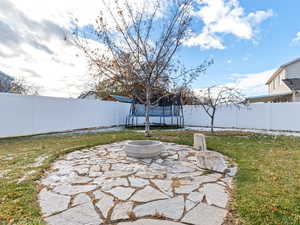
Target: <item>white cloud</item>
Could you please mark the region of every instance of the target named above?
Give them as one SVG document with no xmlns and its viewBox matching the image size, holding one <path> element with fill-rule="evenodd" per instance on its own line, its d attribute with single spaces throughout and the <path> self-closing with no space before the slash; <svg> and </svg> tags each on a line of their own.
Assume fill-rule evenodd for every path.
<svg viewBox="0 0 300 225">
<path fill-rule="evenodd" d="M 299 31 L 296 35 L 296 36 L 293 40 L 293 42 L 299 42 L 300 40 L 300 33 Z"/>
<path fill-rule="evenodd" d="M 191 36 L 183 43 L 186 45 L 191 47 L 192 46 L 201 46 L 201 48 L 206 49 L 214 48 L 217 49 L 225 49 L 225 47 L 222 43 L 222 39 L 214 34 L 210 33 L 208 29 L 203 29 L 202 33 L 198 34 L 191 34 Z"/>
<path fill-rule="evenodd" d="M 101 9 L 103 9 L 102 1 L 98 0 L 91 0 L 87 1 L 77 0 L 53 0 L 49 1 L 29 0 L 0 0 L 0 70 L 8 74 L 15 76 L 22 76 L 41 87 L 41 94 L 45 95 L 67 97 L 71 96 L 75 97 L 81 92 L 87 81 L 88 68 L 86 60 L 83 54 L 69 41 L 65 39 L 69 34 L 74 25 L 72 20 L 77 17 L 79 26 L 93 25 Z M 202 4 L 199 0 L 201 8 L 194 15 L 205 23 L 201 34 L 193 34 L 186 44 L 192 46 L 196 45 L 207 49 L 212 48 L 221 49 L 225 48 L 221 34 L 223 33 L 232 34 L 242 39 L 252 38 L 254 34 L 253 27 L 272 15 L 272 11 L 259 11 L 245 15 L 243 8 L 239 7 L 239 2 L 234 0 L 203 0 Z M 149 0 L 129 0 L 132 5 L 141 6 L 143 1 L 152 2 Z M 115 1 L 105 0 L 109 3 L 113 3 Z M 147 9 L 151 11 L 151 3 Z"/>
<path fill-rule="evenodd" d="M 15 77 L 23 77 L 30 82 L 41 87 L 41 94 L 45 95 L 66 97 L 77 96 L 82 90 L 81 85 L 87 81 L 87 63 L 82 53 L 66 38 L 70 32 L 71 10 L 67 9 L 67 1 L 35 1 L 31 0 L 25 1 L 16 0 L 12 1 L 6 0 L 2 0 L 0 5 L 0 32 L 7 35 L 0 35 L 0 59 L 1 61 L 0 70 Z M 69 5 L 75 6 L 69 0 Z"/>
<path fill-rule="evenodd" d="M 68 40 L 74 27 L 74 18 L 78 19 L 78 26 L 95 25 L 95 20 L 103 6 L 102 0 L 91 0 L 87 1 L 77 0 L 53 0 L 49 1 L 29 0 L 0 0 L 0 70 L 10 75 L 17 77 L 24 77 L 29 81 L 41 87 L 41 94 L 46 95 L 64 97 L 75 97 L 79 95 L 85 85 L 88 81 L 88 66 L 84 54 L 79 50 Z M 141 6 L 143 1 L 150 1 L 148 0 L 129 0 L 130 4 L 135 4 L 136 7 Z M 110 5 L 115 1 L 106 0 Z M 147 10 L 151 10 L 151 4 L 149 4 Z"/>
<path fill-rule="evenodd" d="M 275 71 L 277 69 L 274 69 L 270 70 L 258 73 L 244 74 L 233 74 L 230 78 L 234 81 L 226 84 L 227 85 L 233 85 L 237 87 L 241 90 L 241 92 L 247 96 L 253 96 L 264 95 L 268 93 L 268 88 L 265 84 L 267 81 Z"/>
<path fill-rule="evenodd" d="M 197 0 L 200 6 L 199 10 L 194 12 L 194 15 L 203 21 L 204 26 L 200 34 L 195 33 L 184 43 L 188 46 L 199 46 L 204 49 L 208 49 L 212 48 L 219 49 L 224 49 L 225 47 L 221 34 L 230 34 L 235 36 L 239 38 L 249 40 L 253 38 L 255 33 L 255 27 L 263 21 L 267 19 L 273 15 L 273 10 L 262 11 L 258 11 L 247 14 L 245 13 L 244 8 L 241 7 L 238 0 Z"/>
<path fill-rule="evenodd" d="M 229 64 L 233 63 L 232 62 L 231 58 L 230 60 L 229 58 L 226 62 Z"/>
<path fill-rule="evenodd" d="M 276 70 L 277 69 L 271 69 L 273 70 L 268 70 L 263 72 L 247 74 L 232 74 L 230 78 L 233 81 L 231 82 L 220 84 L 216 84 L 214 85 L 216 88 L 225 86 L 238 89 L 241 93 L 247 97 L 264 95 L 268 94 L 268 88 L 265 84 L 269 78 Z M 202 93 L 200 92 L 206 88 L 200 88 L 202 89 L 197 89 L 193 91 L 197 94 Z"/>
</svg>

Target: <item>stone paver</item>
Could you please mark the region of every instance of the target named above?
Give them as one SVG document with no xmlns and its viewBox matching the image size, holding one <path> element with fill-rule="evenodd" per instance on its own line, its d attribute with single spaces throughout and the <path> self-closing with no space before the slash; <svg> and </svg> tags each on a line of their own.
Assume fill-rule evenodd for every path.
<svg viewBox="0 0 300 225">
<path fill-rule="evenodd" d="M 45 216 L 48 216 L 53 214 L 67 209 L 71 198 L 69 196 L 65 196 L 53 193 L 53 192 L 46 190 L 46 188 L 44 188 L 39 194 L 39 203 L 41 207 L 42 211 Z"/>
<path fill-rule="evenodd" d="M 102 213 L 103 216 L 106 217 L 107 217 L 109 211 L 112 207 L 114 203 L 113 198 L 114 197 L 104 194 L 96 204 L 96 207 L 99 208 Z"/>
<path fill-rule="evenodd" d="M 190 223 L 196 225 L 221 225 L 227 213 L 227 210 L 208 205 L 206 204 L 200 203 L 200 204 L 186 214 L 182 220 L 182 222 Z"/>
<path fill-rule="evenodd" d="M 107 192 L 110 193 L 116 197 L 121 200 L 128 200 L 135 190 L 136 189 L 130 188 L 120 187 L 116 187 Z"/>
<path fill-rule="evenodd" d="M 122 186 L 127 186 L 129 185 L 127 179 L 125 178 L 113 178 L 115 179 L 104 180 L 99 183 L 97 183 L 101 185 L 101 189 L 104 191 L 108 191 L 109 190 L 113 188 L 111 187 Z M 95 178 L 94 183 L 98 182 L 96 181 L 102 179 L 100 178 L 96 179 Z"/>
<path fill-rule="evenodd" d="M 195 189 L 199 188 L 199 185 L 197 184 L 192 184 L 190 185 L 185 185 L 175 188 L 175 193 L 182 194 L 188 194 L 195 190 Z"/>
<path fill-rule="evenodd" d="M 196 203 L 192 201 L 187 199 L 185 202 L 185 209 L 188 211 L 197 205 L 196 204 Z"/>
<path fill-rule="evenodd" d="M 53 191 L 64 195 L 74 195 L 79 193 L 88 192 L 93 190 L 97 188 L 96 187 L 95 185 L 77 185 L 63 184 L 64 185 L 60 185 L 54 188 Z"/>
<path fill-rule="evenodd" d="M 149 184 L 149 181 L 145 179 L 141 178 L 129 177 L 129 180 L 132 187 L 143 187 Z"/>
<path fill-rule="evenodd" d="M 90 203 L 91 202 L 91 198 L 86 194 L 85 193 L 81 193 L 77 195 L 76 195 L 73 200 L 72 205 L 73 206 L 86 203 Z"/>
<path fill-rule="evenodd" d="M 202 201 L 204 196 L 204 192 L 191 192 L 187 197 L 187 199 L 196 203 L 197 203 Z"/>
<path fill-rule="evenodd" d="M 119 203 L 114 207 L 113 212 L 111 218 L 112 222 L 114 220 L 126 219 L 130 218 L 130 213 L 132 212 L 133 202 L 122 202 L 120 203 Z"/>
<path fill-rule="evenodd" d="M 103 191 L 97 190 L 93 192 L 93 194 L 96 200 L 99 199 L 100 199 L 106 195 L 102 192 Z"/>
<path fill-rule="evenodd" d="M 134 222 L 126 222 L 120 223 L 117 225 L 183 225 L 183 223 L 174 222 L 170 221 L 163 220 L 149 219 L 142 219 L 138 220 Z"/>
<path fill-rule="evenodd" d="M 223 186 L 216 184 L 205 184 L 203 190 L 204 193 L 206 197 L 207 202 L 211 205 L 215 205 L 219 207 L 225 208 L 227 204 L 228 200 L 228 195 L 226 192 L 226 188 Z"/>
<path fill-rule="evenodd" d="M 165 149 L 160 156 L 153 159 L 138 159 L 127 157 L 123 149 L 124 141 L 108 145 L 99 146 L 70 153 L 54 163 L 39 184 L 44 187 L 39 194 L 39 202 L 45 221 L 50 225 L 103 225 L 107 224 L 124 225 L 221 225 L 227 213 L 226 207 L 229 200 L 229 193 L 233 186 L 233 176 L 238 169 L 223 168 L 227 163 L 218 152 L 218 160 L 222 162 L 221 169 L 226 174 L 218 173 L 213 171 L 209 174 L 199 167 L 198 152 L 191 147 L 169 143 L 164 143 Z M 206 159 L 205 164 L 211 165 Z"/>
<path fill-rule="evenodd" d="M 150 186 L 146 186 L 144 189 L 140 190 L 132 196 L 131 200 L 137 202 L 147 202 L 160 199 L 165 199 L 169 197 L 167 196 L 156 189 Z"/>
<path fill-rule="evenodd" d="M 152 215 L 159 214 L 159 216 L 163 216 L 172 219 L 178 219 L 182 216 L 184 208 L 184 200 L 182 196 L 181 196 L 169 199 L 150 202 L 142 205 L 137 206 L 133 211 L 135 215 L 139 217 Z"/>
<path fill-rule="evenodd" d="M 171 180 L 157 180 L 153 179 L 152 182 L 157 186 L 159 190 L 171 197 L 175 196 L 174 195 L 172 185 L 173 181 Z"/>
<path fill-rule="evenodd" d="M 208 151 L 200 151 L 198 155 L 199 167 L 202 168 L 211 170 L 223 173 L 228 167 L 226 162 L 224 158 L 220 153 Z"/>
<path fill-rule="evenodd" d="M 86 204 L 82 204 L 56 215 L 49 217 L 48 217 L 44 220 L 50 225 L 86 225 L 84 224 L 93 225 L 98 225 L 102 223 L 102 221 L 98 214 L 96 212 L 93 205 L 88 203 Z"/>
</svg>

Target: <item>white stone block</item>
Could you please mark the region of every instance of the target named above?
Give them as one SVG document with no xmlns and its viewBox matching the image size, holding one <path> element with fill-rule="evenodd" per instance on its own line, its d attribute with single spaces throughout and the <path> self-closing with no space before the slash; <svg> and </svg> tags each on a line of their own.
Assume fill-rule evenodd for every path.
<svg viewBox="0 0 300 225">
<path fill-rule="evenodd" d="M 199 152 L 198 155 L 198 166 L 203 169 L 206 169 L 214 171 L 223 173 L 227 172 L 228 167 L 223 157 L 220 153 L 210 151 L 206 151 L 204 152 Z"/>
<path fill-rule="evenodd" d="M 205 135 L 199 133 L 195 133 L 194 136 L 194 148 L 201 151 L 206 151 L 206 144 Z"/>
</svg>

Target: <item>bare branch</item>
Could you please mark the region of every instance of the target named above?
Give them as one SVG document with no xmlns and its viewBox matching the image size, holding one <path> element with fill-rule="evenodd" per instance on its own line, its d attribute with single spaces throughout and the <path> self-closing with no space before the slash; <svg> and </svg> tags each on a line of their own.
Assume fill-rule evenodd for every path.
<svg viewBox="0 0 300 225">
<path fill-rule="evenodd" d="M 214 130 L 214 121 L 217 110 L 220 106 L 236 107 L 240 110 L 241 105 L 245 105 L 244 101 L 244 97 L 240 92 L 238 89 L 226 86 L 214 86 L 209 88 L 208 88 L 201 91 L 198 98 L 198 105 L 201 105 L 204 110 L 211 119 L 211 132 L 215 131 Z"/>
</svg>

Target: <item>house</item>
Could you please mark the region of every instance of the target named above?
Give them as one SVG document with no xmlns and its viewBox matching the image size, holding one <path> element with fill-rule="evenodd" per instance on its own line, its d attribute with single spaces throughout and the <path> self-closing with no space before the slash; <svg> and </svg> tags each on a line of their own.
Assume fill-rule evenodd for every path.
<svg viewBox="0 0 300 225">
<path fill-rule="evenodd" d="M 247 102 L 251 103 L 260 102 L 300 102 L 300 58 L 298 58 L 281 66 L 273 73 L 266 83 L 268 87 L 268 95 L 260 96 L 253 97 L 247 98 Z"/>
</svg>

